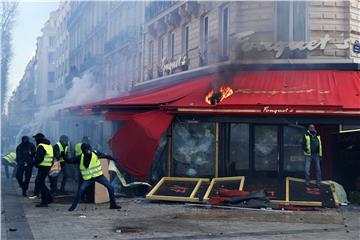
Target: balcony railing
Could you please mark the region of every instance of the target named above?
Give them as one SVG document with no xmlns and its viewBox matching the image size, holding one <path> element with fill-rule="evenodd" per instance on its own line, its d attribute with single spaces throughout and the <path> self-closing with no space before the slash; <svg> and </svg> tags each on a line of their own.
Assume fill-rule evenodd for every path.
<svg viewBox="0 0 360 240">
<path fill-rule="evenodd" d="M 157 16 L 164 11 L 172 6 L 179 1 L 152 1 L 146 6 L 145 11 L 145 20 L 148 21 Z"/>
<path fill-rule="evenodd" d="M 105 53 L 111 52 L 112 51 L 117 48 L 121 47 L 123 45 L 128 42 L 134 42 L 138 40 L 141 32 L 141 30 L 139 26 L 129 26 L 127 29 L 120 32 L 107 42 L 105 43 L 104 48 Z"/>
</svg>

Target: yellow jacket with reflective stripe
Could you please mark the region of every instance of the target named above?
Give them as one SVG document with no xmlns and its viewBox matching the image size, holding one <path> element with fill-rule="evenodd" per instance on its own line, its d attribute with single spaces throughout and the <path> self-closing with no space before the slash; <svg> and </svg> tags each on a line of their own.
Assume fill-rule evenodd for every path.
<svg viewBox="0 0 360 240">
<path fill-rule="evenodd" d="M 84 154 L 81 154 L 80 166 L 80 170 L 82 175 L 82 178 L 85 180 L 89 180 L 97 177 L 103 175 L 103 174 L 100 161 L 99 160 L 97 155 L 93 152 L 91 158 L 88 168 L 85 168 L 84 163 Z"/>
<path fill-rule="evenodd" d="M 3 158 L 10 163 L 16 163 L 16 154 L 15 152 L 11 152 L 7 154 L 3 157 Z"/>
<path fill-rule="evenodd" d="M 63 152 L 65 155 L 68 153 L 68 146 L 65 147 L 65 150 L 64 148 L 60 142 L 59 140 L 56 144 L 56 146 L 57 144 L 59 148 L 59 152 L 60 156 L 62 156 Z M 60 162 L 64 162 L 64 159 L 61 157 L 59 158 Z"/>
<path fill-rule="evenodd" d="M 306 151 L 304 151 L 304 155 L 307 156 L 311 156 L 311 140 L 309 135 L 305 134 L 305 137 Z M 319 155 L 321 158 L 322 154 L 322 147 L 320 135 L 318 135 L 316 136 L 319 142 Z"/>
<path fill-rule="evenodd" d="M 43 161 L 38 165 L 40 166 L 51 167 L 53 163 L 54 154 L 53 153 L 53 147 L 50 145 L 44 144 L 42 143 L 38 145 L 38 147 L 41 146 L 45 149 L 46 153 L 46 156 L 45 154 Z"/>
<path fill-rule="evenodd" d="M 75 146 L 75 156 L 78 156 L 82 154 L 82 152 L 81 147 L 82 143 L 77 143 Z"/>
</svg>

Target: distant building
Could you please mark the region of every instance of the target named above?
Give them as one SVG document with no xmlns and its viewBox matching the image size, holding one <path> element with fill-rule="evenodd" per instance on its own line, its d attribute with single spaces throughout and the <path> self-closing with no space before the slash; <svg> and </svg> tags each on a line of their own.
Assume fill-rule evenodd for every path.
<svg viewBox="0 0 360 240">
<path fill-rule="evenodd" d="M 144 2 L 140 1 L 116 1 L 110 3 L 110 9 L 108 14 L 107 35 L 105 46 L 105 55 L 104 60 L 105 66 L 106 92 L 106 97 L 113 97 L 129 91 L 136 82 L 140 82 L 141 74 L 140 68 L 141 60 L 142 25 L 144 22 Z"/>
<path fill-rule="evenodd" d="M 35 89 L 35 77 L 34 79 L 35 71 L 36 59 L 33 57 L 29 62 L 26 68 L 23 76 L 18 86 L 14 92 L 10 100 L 9 107 L 9 115 L 14 116 L 16 115 L 16 123 L 21 126 L 32 120 L 34 116 L 34 108 L 36 100 Z"/>
<path fill-rule="evenodd" d="M 49 102 L 52 102 L 55 98 L 54 92 L 55 90 L 55 81 L 56 59 L 56 53 L 55 49 L 56 43 L 56 24 L 57 12 L 55 11 L 50 14 L 50 18 L 45 24 L 42 30 L 42 35 L 37 39 L 36 60 L 35 82 L 36 102 L 36 107 L 41 108 L 48 106 Z"/>
<path fill-rule="evenodd" d="M 67 26 L 69 34 L 69 55 L 70 73 L 65 83 L 68 90 L 72 85 L 73 77 L 77 76 L 81 78 L 85 73 L 92 74 L 96 82 L 104 83 L 103 74 L 103 70 L 104 68 L 103 63 L 104 45 L 106 37 L 107 23 L 107 14 L 110 2 L 85 2 L 87 1 L 77 2 L 70 2 L 70 15 L 67 21 Z M 98 94 L 104 97 L 105 91 L 105 86 L 103 89 L 99 89 Z"/>
<path fill-rule="evenodd" d="M 65 96 L 66 90 L 66 78 L 70 75 L 69 52 L 69 33 L 67 27 L 67 22 L 70 15 L 70 2 L 62 2 L 57 10 L 58 14 L 56 21 L 55 56 L 55 91 L 54 96 L 56 100 Z"/>
</svg>

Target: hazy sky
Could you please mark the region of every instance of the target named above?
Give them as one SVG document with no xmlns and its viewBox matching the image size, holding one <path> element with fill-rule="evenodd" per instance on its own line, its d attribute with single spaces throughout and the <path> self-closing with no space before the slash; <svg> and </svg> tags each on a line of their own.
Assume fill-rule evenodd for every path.
<svg viewBox="0 0 360 240">
<path fill-rule="evenodd" d="M 23 0 L 19 2 L 16 22 L 14 27 L 13 38 L 13 50 L 14 54 L 13 59 L 11 64 L 9 80 L 9 94 L 16 88 L 24 72 L 25 68 L 31 57 L 36 49 L 36 38 L 41 35 L 41 30 L 45 23 L 49 17 L 49 13 L 54 10 L 58 7 L 59 1 L 54 0 L 42 1 L 35 1 Z"/>
</svg>

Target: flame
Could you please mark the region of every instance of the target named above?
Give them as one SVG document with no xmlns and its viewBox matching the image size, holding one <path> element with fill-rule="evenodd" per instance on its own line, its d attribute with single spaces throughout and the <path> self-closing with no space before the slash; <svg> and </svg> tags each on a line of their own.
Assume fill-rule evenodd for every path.
<svg viewBox="0 0 360 240">
<path fill-rule="evenodd" d="M 220 102 L 227 98 L 233 94 L 233 90 L 229 87 L 221 87 L 219 93 L 221 93 L 221 97 L 220 94 L 215 104 Z M 217 93 L 214 92 L 214 90 L 212 90 L 206 95 L 205 100 L 208 104 L 212 104 L 211 100 L 214 98 Z"/>
</svg>

